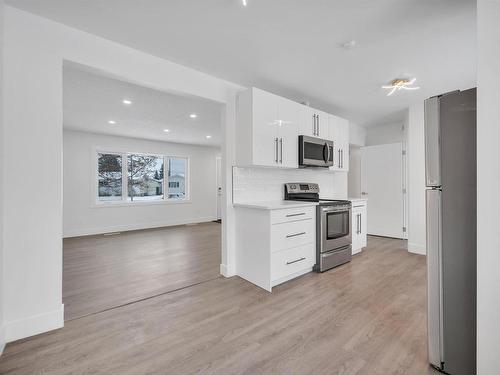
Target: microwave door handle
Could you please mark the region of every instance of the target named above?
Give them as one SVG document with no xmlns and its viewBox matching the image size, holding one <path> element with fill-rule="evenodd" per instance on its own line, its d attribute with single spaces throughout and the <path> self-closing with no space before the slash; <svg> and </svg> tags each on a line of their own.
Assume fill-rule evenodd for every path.
<svg viewBox="0 0 500 375">
<path fill-rule="evenodd" d="M 328 159 L 328 146 L 326 142 L 323 147 L 323 158 L 325 163 L 327 163 Z"/>
</svg>

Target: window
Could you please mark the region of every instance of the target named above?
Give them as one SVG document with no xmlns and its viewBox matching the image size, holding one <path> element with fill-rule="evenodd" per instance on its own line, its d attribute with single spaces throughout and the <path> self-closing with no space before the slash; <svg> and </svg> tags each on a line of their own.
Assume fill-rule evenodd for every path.
<svg viewBox="0 0 500 375">
<path fill-rule="evenodd" d="M 98 153 L 98 201 L 118 201 L 122 199 L 122 158 L 120 154 L 110 154 Z"/>
<path fill-rule="evenodd" d="M 128 201 L 155 200 L 163 200 L 164 161 L 164 157 L 145 155 L 127 155 L 128 173 Z"/>
<path fill-rule="evenodd" d="M 111 153 L 97 152 L 97 202 L 102 203 L 131 203 L 149 201 L 157 201 L 188 200 L 187 184 L 188 176 L 188 159 L 161 155 L 122 153 Z"/>
<path fill-rule="evenodd" d="M 168 198 L 180 199 L 184 199 L 186 195 L 186 188 L 185 188 L 187 164 L 187 159 L 183 158 L 169 158 L 168 161 Z"/>
</svg>

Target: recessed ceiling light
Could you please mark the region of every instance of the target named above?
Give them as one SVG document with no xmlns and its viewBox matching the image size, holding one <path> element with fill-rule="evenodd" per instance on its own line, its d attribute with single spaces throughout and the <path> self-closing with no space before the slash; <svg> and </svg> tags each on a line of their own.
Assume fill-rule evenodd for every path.
<svg viewBox="0 0 500 375">
<path fill-rule="evenodd" d="M 108 123 L 112 125 L 116 124 L 116 121 L 112 120 L 109 120 Z"/>
<path fill-rule="evenodd" d="M 131 105 L 132 103 L 132 101 L 128 99 L 123 99 L 122 103 L 126 105 Z"/>
<path fill-rule="evenodd" d="M 194 119 L 198 117 L 197 114 L 193 113 L 188 116 L 193 119 Z"/>
<path fill-rule="evenodd" d="M 416 79 L 416 78 L 409 79 L 405 78 L 400 78 L 392 80 L 389 85 L 385 85 L 381 87 L 384 89 L 387 89 L 391 91 L 386 95 L 388 96 L 392 95 L 394 92 L 402 90 L 417 90 L 421 87 L 415 86 L 411 86 L 415 83 Z"/>
<path fill-rule="evenodd" d="M 210 135 L 206 135 L 207 140 L 208 139 L 212 138 L 212 136 Z"/>
<path fill-rule="evenodd" d="M 247 5 L 247 0 L 242 0 L 242 4 L 245 8 Z"/>
<path fill-rule="evenodd" d="M 162 130 L 166 133 L 171 132 L 169 131 L 171 130 L 167 129 Z"/>
</svg>

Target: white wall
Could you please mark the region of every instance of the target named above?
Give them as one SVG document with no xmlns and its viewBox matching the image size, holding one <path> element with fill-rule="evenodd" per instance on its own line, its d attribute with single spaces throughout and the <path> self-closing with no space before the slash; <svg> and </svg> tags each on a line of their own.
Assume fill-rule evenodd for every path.
<svg viewBox="0 0 500 375">
<path fill-rule="evenodd" d="M 245 168 L 233 167 L 233 198 L 235 203 L 240 203 L 264 201 L 276 201 L 284 199 L 284 183 L 293 182 L 301 182 L 318 183 L 320 186 L 320 196 L 324 198 L 341 199 L 347 198 L 347 172 L 334 172 L 326 170 L 316 169 L 294 169 L 258 168 Z"/>
<path fill-rule="evenodd" d="M 216 178 L 215 161 L 220 152 L 218 148 L 152 141 L 64 130 L 63 136 L 63 179 L 64 183 L 63 194 L 63 235 L 66 237 L 164 226 L 216 220 Z M 142 204 L 114 207 L 95 206 L 95 148 L 103 150 L 150 153 L 188 157 L 190 166 L 190 202 L 169 204 L 165 203 Z"/>
<path fill-rule="evenodd" d="M 62 126 L 62 68 L 64 59 L 90 66 L 134 83 L 159 90 L 198 96 L 228 104 L 229 109 L 224 116 L 224 136 L 233 138 L 235 93 L 241 87 L 208 75 L 66 26 L 7 6 L 5 12 L 4 89 L 4 152 L 4 181 L 23 181 L 26 176 L 26 167 L 30 172 L 30 184 L 17 184 L 15 189 L 5 185 L 8 196 L 3 195 L 4 219 L 4 317 L 7 342 L 63 326 L 62 283 L 62 152 L 63 137 Z M 234 158 L 230 146 L 235 140 L 227 138 L 223 150 L 226 191 L 231 191 L 230 164 Z M 222 258 L 226 261 L 235 262 L 231 256 L 233 240 L 230 231 L 223 229 L 224 238 Z M 232 215 L 231 197 L 226 194 L 224 198 L 223 225 L 231 225 Z M 231 263 L 225 269 L 234 269 Z"/>
<path fill-rule="evenodd" d="M 425 183 L 425 151 L 424 128 L 424 102 L 412 105 L 409 109 L 406 127 L 407 139 L 407 145 L 408 185 L 407 189 L 408 195 L 408 251 L 420 254 L 426 254 L 426 215 L 425 192 L 426 188 Z"/>
<path fill-rule="evenodd" d="M 350 147 L 348 179 L 348 196 L 354 198 L 361 198 L 361 151 L 360 147 L 354 147 L 351 145 Z"/>
<path fill-rule="evenodd" d="M 500 356 L 498 355 L 500 346 L 500 245 L 498 231 L 498 227 L 500 215 L 500 200 L 496 199 L 500 188 L 500 149 L 499 145 L 500 137 L 500 76 L 498 68 L 500 64 L 500 2 L 496 0 L 478 0 L 478 121 L 477 144 L 478 157 L 477 164 L 478 228 L 477 284 L 478 288 L 477 305 L 477 345 L 478 375 L 497 375 L 500 370 Z"/>
<path fill-rule="evenodd" d="M 368 127 L 366 130 L 366 146 L 379 145 L 383 144 L 398 143 L 403 142 L 404 138 L 403 123 L 394 123 Z"/>
<path fill-rule="evenodd" d="M 359 146 L 363 146 L 365 145 L 366 135 L 367 132 L 365 128 L 354 123 L 350 122 L 349 125 L 349 143 L 352 145 Z"/>
<path fill-rule="evenodd" d="M 3 232 L 3 210 L 4 212 L 3 203 L 3 172 L 4 168 L 3 159 L 3 151 L 4 147 L 3 142 L 3 99 L 3 50 L 4 28 L 4 1 L 0 0 L 0 356 L 2 353 L 5 345 L 4 324 L 4 316 L 3 312 L 4 308 L 3 291 L 5 285 L 3 277 L 4 276 L 3 243 L 4 239 Z"/>
</svg>

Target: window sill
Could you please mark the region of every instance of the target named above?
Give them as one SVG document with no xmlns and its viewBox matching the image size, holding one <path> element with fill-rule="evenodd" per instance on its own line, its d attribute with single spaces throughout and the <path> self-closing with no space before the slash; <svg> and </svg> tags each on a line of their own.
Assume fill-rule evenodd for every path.
<svg viewBox="0 0 500 375">
<path fill-rule="evenodd" d="M 146 201 L 125 202 L 121 201 L 111 202 L 96 202 L 90 206 L 93 208 L 97 208 L 118 207 L 135 207 L 139 206 L 160 205 L 167 205 L 186 204 L 190 204 L 192 203 L 190 199 L 183 199 L 181 200 L 172 199 L 168 200 Z"/>
</svg>

